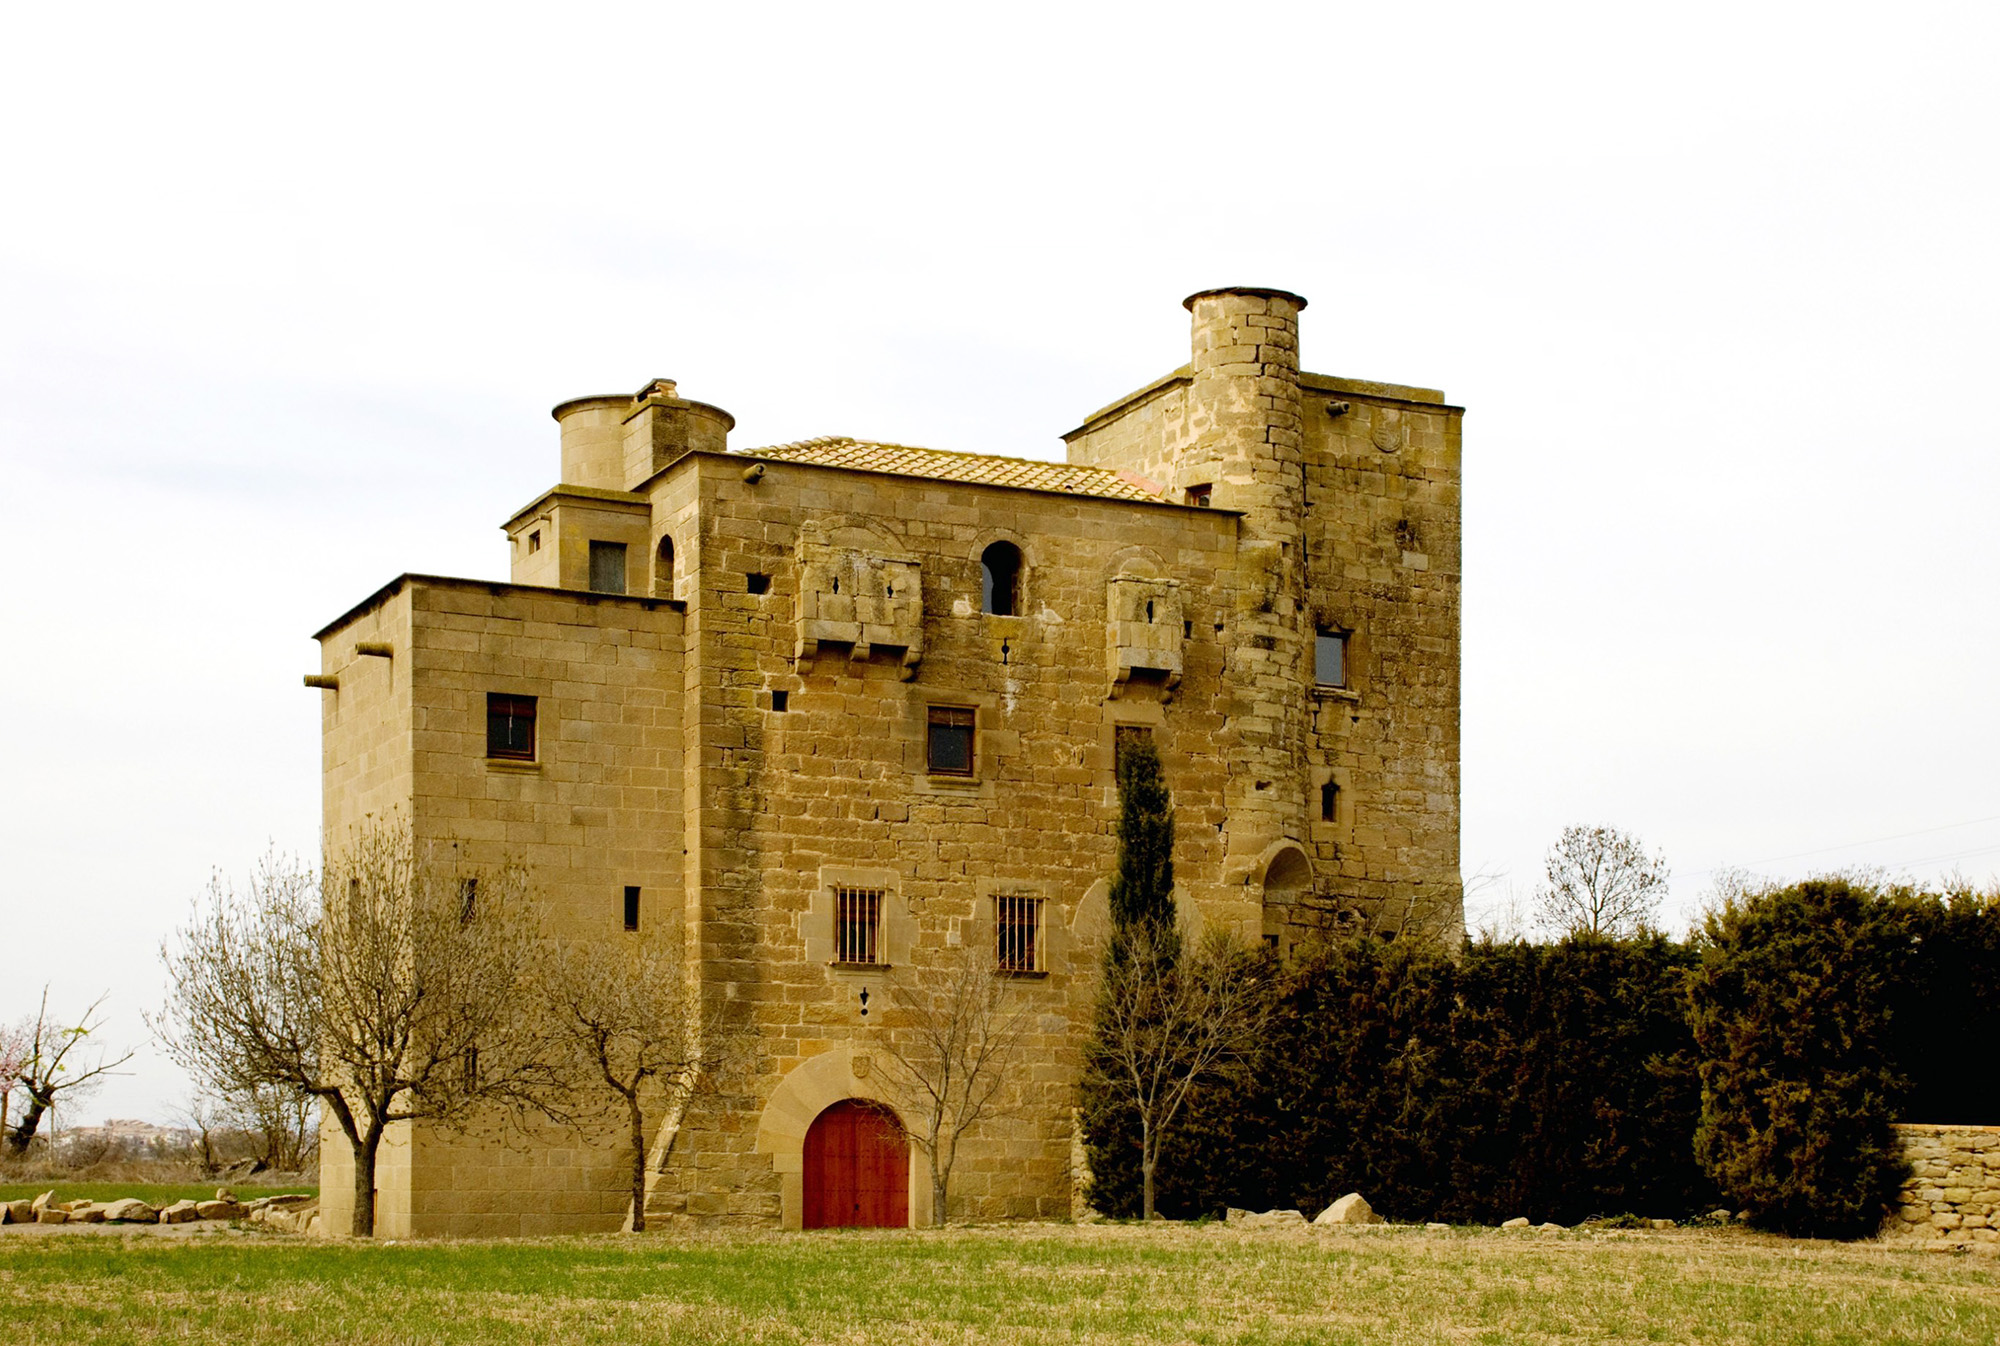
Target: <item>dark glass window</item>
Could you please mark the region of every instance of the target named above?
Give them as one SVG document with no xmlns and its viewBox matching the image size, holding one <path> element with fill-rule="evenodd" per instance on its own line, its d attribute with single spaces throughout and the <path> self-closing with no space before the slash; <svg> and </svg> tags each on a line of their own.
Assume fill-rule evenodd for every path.
<svg viewBox="0 0 2000 1346">
<path fill-rule="evenodd" d="M 1020 550 L 1011 543 L 1000 541 L 987 546 L 981 557 L 982 581 L 982 612 L 994 615 L 1017 615 L 1019 602 L 1019 584 L 1022 561 Z"/>
<path fill-rule="evenodd" d="M 971 776 L 974 772 L 974 745 L 975 711 L 970 708 L 934 706 L 929 709 L 927 747 L 928 770 L 932 773 Z"/>
<path fill-rule="evenodd" d="M 1322 629 L 1317 636 L 1315 646 L 1315 678 L 1318 686 L 1345 687 L 1347 683 L 1346 670 L 1347 634 Z"/>
<path fill-rule="evenodd" d="M 1211 506 L 1212 484 L 1199 484 L 1187 487 L 1185 493 L 1185 504 L 1205 508 Z"/>
<path fill-rule="evenodd" d="M 589 545 L 589 587 L 592 592 L 623 594 L 627 592 L 626 571 L 626 544 L 592 540 Z"/>
<path fill-rule="evenodd" d="M 624 890 L 623 921 L 625 931 L 636 931 L 639 926 L 639 916 L 641 888 L 637 886 L 626 886 Z"/>
<path fill-rule="evenodd" d="M 536 753 L 536 697 L 493 693 L 488 695 L 487 755 L 491 758 L 522 760 L 534 760 Z"/>
</svg>

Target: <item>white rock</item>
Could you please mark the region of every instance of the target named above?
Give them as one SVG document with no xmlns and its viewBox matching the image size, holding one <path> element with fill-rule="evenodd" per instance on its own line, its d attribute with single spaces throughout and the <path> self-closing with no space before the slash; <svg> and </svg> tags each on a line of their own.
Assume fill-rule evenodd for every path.
<svg viewBox="0 0 2000 1346">
<path fill-rule="evenodd" d="M 130 1221 L 146 1223 L 157 1223 L 159 1214 L 157 1209 L 145 1201 L 135 1198 L 127 1198 L 107 1203 L 104 1208 L 106 1219 L 110 1221 Z"/>
<path fill-rule="evenodd" d="M 1545 1222 L 1535 1227 L 1537 1231 L 1546 1233 L 1555 1232 L 1563 1232 L 1565 1227 L 1553 1222 Z"/>
<path fill-rule="evenodd" d="M 1527 1217 L 1521 1216 L 1504 1221 L 1501 1225 L 1501 1229 L 1524 1228 L 1529 1227 L 1531 1223 Z"/>
<path fill-rule="evenodd" d="M 196 1201 L 191 1200 L 180 1200 L 160 1210 L 158 1222 L 162 1224 L 174 1224 L 191 1222 L 199 1218 Z"/>
<path fill-rule="evenodd" d="M 1363 1197 L 1358 1193 L 1349 1193 L 1338 1199 L 1318 1215 L 1312 1222 L 1316 1225 L 1356 1225 L 1385 1223 L 1381 1216 L 1376 1215 Z"/>
</svg>

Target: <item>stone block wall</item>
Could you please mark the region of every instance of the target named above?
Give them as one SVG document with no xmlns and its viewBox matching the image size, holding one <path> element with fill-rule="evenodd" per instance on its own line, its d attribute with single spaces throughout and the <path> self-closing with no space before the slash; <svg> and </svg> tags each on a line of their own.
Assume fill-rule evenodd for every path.
<svg viewBox="0 0 2000 1346">
<path fill-rule="evenodd" d="M 1895 1127 L 1914 1172 L 1903 1190 L 1897 1210 L 1884 1227 L 1884 1236 L 2000 1245 L 2000 1127 L 1899 1124 Z"/>
</svg>

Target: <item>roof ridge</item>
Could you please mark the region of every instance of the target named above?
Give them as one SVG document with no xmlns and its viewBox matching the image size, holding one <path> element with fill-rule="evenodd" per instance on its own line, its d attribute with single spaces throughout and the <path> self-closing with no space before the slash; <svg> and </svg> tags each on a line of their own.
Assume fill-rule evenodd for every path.
<svg viewBox="0 0 2000 1346">
<path fill-rule="evenodd" d="M 1107 474 L 1122 477 L 1126 475 L 1115 469 L 1093 464 L 1077 464 L 1061 460 L 1037 459 L 1014 455 L 937 448 L 889 441 L 862 439 L 845 435 L 827 435 L 772 445 L 728 450 L 733 455 L 754 456 L 759 453 L 776 452 L 786 450 L 852 444 L 914 452 L 939 454 L 991 462 L 1012 462 L 1040 468 L 1053 468 Z"/>
</svg>

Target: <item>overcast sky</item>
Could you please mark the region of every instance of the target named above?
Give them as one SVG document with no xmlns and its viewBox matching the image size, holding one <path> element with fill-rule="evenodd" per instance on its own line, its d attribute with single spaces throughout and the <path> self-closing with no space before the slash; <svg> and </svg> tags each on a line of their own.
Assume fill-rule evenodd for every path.
<svg viewBox="0 0 2000 1346">
<path fill-rule="evenodd" d="M 556 479 L 555 402 L 666 377 L 737 416 L 737 447 L 832 433 L 1053 459 L 1083 415 L 1187 359 L 1186 293 L 1236 283 L 1304 293 L 1303 364 L 1315 372 L 1437 386 L 1465 407 L 1463 861 L 1477 918 L 1534 886 L 1543 853 L 1566 823 L 1606 821 L 1667 852 L 1680 923 L 1725 865 L 1781 876 L 1854 863 L 1987 880 L 2000 868 L 1992 380 L 1999 362 L 1992 5 L 1268 5 L 234 7 L 194 4 L 12 7 L 0 80 L 0 435 L 9 562 L 0 581 L 0 693 L 14 766 L 0 778 L 0 1019 L 28 1011 L 43 980 L 66 1008 L 109 989 L 107 1043 L 137 1046 L 162 991 L 156 948 L 216 867 L 240 874 L 266 846 L 315 851 L 319 805 L 316 629 L 401 571 L 505 577 L 501 521 Z M 148 1052 L 77 1116 L 167 1116 L 186 1087 Z"/>
</svg>

